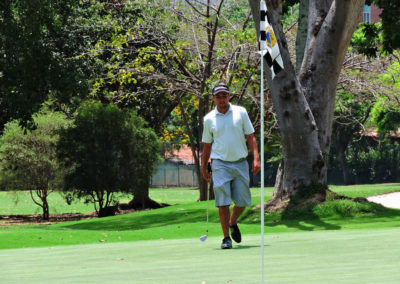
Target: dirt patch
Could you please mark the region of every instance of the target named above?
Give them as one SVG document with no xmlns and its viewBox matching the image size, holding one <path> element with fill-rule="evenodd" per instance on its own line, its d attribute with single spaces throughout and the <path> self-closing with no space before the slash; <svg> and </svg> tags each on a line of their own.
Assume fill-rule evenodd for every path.
<svg viewBox="0 0 400 284">
<path fill-rule="evenodd" d="M 88 219 L 99 218 L 96 212 L 92 212 L 90 213 L 75 213 L 53 214 L 50 215 L 49 220 L 43 220 L 42 215 L 40 214 L 33 214 L 5 215 L 0 215 L 0 229 L 6 229 L 8 225 L 19 225 L 25 224 L 46 225 L 64 222 L 71 221 L 76 221 Z M 133 208 L 128 204 L 120 204 L 117 206 L 108 207 L 109 211 L 107 216 L 112 216 L 117 215 L 126 214 L 137 211 L 150 210 L 156 208 L 160 208 L 165 207 L 171 205 L 164 203 L 159 204 L 153 201 L 153 207 L 145 208 L 141 209 Z M 154 205 L 157 204 L 157 206 Z"/>
<path fill-rule="evenodd" d="M 51 214 L 49 220 L 43 220 L 41 214 L 37 214 L 25 215 L 21 214 L 17 215 L 0 215 L 0 229 L 7 229 L 6 225 L 20 225 L 25 224 L 46 225 L 64 222 L 71 221 L 76 221 L 89 219 L 98 218 L 96 211 L 90 213 L 73 213 L 55 214 Z M 132 209 L 126 210 L 120 210 L 114 214 L 117 215 L 130 213 L 136 211 Z"/>
<path fill-rule="evenodd" d="M 74 221 L 94 218 L 98 215 L 94 212 L 92 213 L 83 214 L 81 213 L 76 213 L 56 214 L 50 215 L 49 220 L 43 220 L 42 215 L 38 214 L 26 215 L 21 214 L 17 215 L 0 215 L 0 225 L 9 225 L 28 224 L 32 224 L 45 225 L 63 222 L 70 221 Z"/>
</svg>

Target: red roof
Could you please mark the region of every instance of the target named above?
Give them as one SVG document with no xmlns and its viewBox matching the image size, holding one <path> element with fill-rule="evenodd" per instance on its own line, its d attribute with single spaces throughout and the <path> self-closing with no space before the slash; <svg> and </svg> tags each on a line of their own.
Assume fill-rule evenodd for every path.
<svg viewBox="0 0 400 284">
<path fill-rule="evenodd" d="M 192 164 L 194 163 L 194 159 L 192 153 L 191 148 L 185 145 L 180 148 L 180 150 L 175 150 L 171 153 L 166 153 L 166 158 L 176 158 L 186 163 Z"/>
</svg>

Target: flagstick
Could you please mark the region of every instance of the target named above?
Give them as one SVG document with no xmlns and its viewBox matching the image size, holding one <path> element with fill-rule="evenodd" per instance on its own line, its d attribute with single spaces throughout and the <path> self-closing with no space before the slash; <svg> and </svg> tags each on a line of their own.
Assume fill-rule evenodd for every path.
<svg viewBox="0 0 400 284">
<path fill-rule="evenodd" d="M 261 166 L 261 262 L 262 284 L 264 284 L 264 102 L 263 75 L 264 71 L 263 66 L 264 66 L 263 62 L 264 62 L 263 58 L 264 58 L 263 50 L 261 50 L 261 87 L 260 85 L 261 93 L 260 100 L 261 106 L 260 125 L 261 123 L 260 144 Z"/>
</svg>

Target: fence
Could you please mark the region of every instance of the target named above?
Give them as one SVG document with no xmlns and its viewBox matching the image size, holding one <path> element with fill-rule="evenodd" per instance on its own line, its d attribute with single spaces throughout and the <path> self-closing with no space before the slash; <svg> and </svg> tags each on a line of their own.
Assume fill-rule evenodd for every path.
<svg viewBox="0 0 400 284">
<path fill-rule="evenodd" d="M 168 161 L 166 161 L 157 165 L 157 171 L 152 175 L 151 182 L 151 187 L 198 187 L 198 181 L 196 173 L 195 166 L 191 164 L 190 165 L 186 165 L 182 163 L 175 163 Z"/>
</svg>

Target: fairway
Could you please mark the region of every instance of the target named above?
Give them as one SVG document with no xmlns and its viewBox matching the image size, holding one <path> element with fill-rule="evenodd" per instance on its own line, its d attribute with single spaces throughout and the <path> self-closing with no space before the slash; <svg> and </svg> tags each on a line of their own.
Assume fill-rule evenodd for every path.
<svg viewBox="0 0 400 284">
<path fill-rule="evenodd" d="M 245 235 L 241 245 L 235 244 L 233 250 L 219 250 L 220 239 L 210 236 L 204 244 L 197 239 L 143 241 L 105 244 L 62 246 L 39 248 L 0 250 L 0 277 L 3 283 L 213 283 L 260 283 L 260 237 L 256 235 Z M 400 283 L 400 228 L 386 228 L 375 230 L 366 229 L 354 230 L 323 231 L 265 234 L 265 283 Z"/>
</svg>

